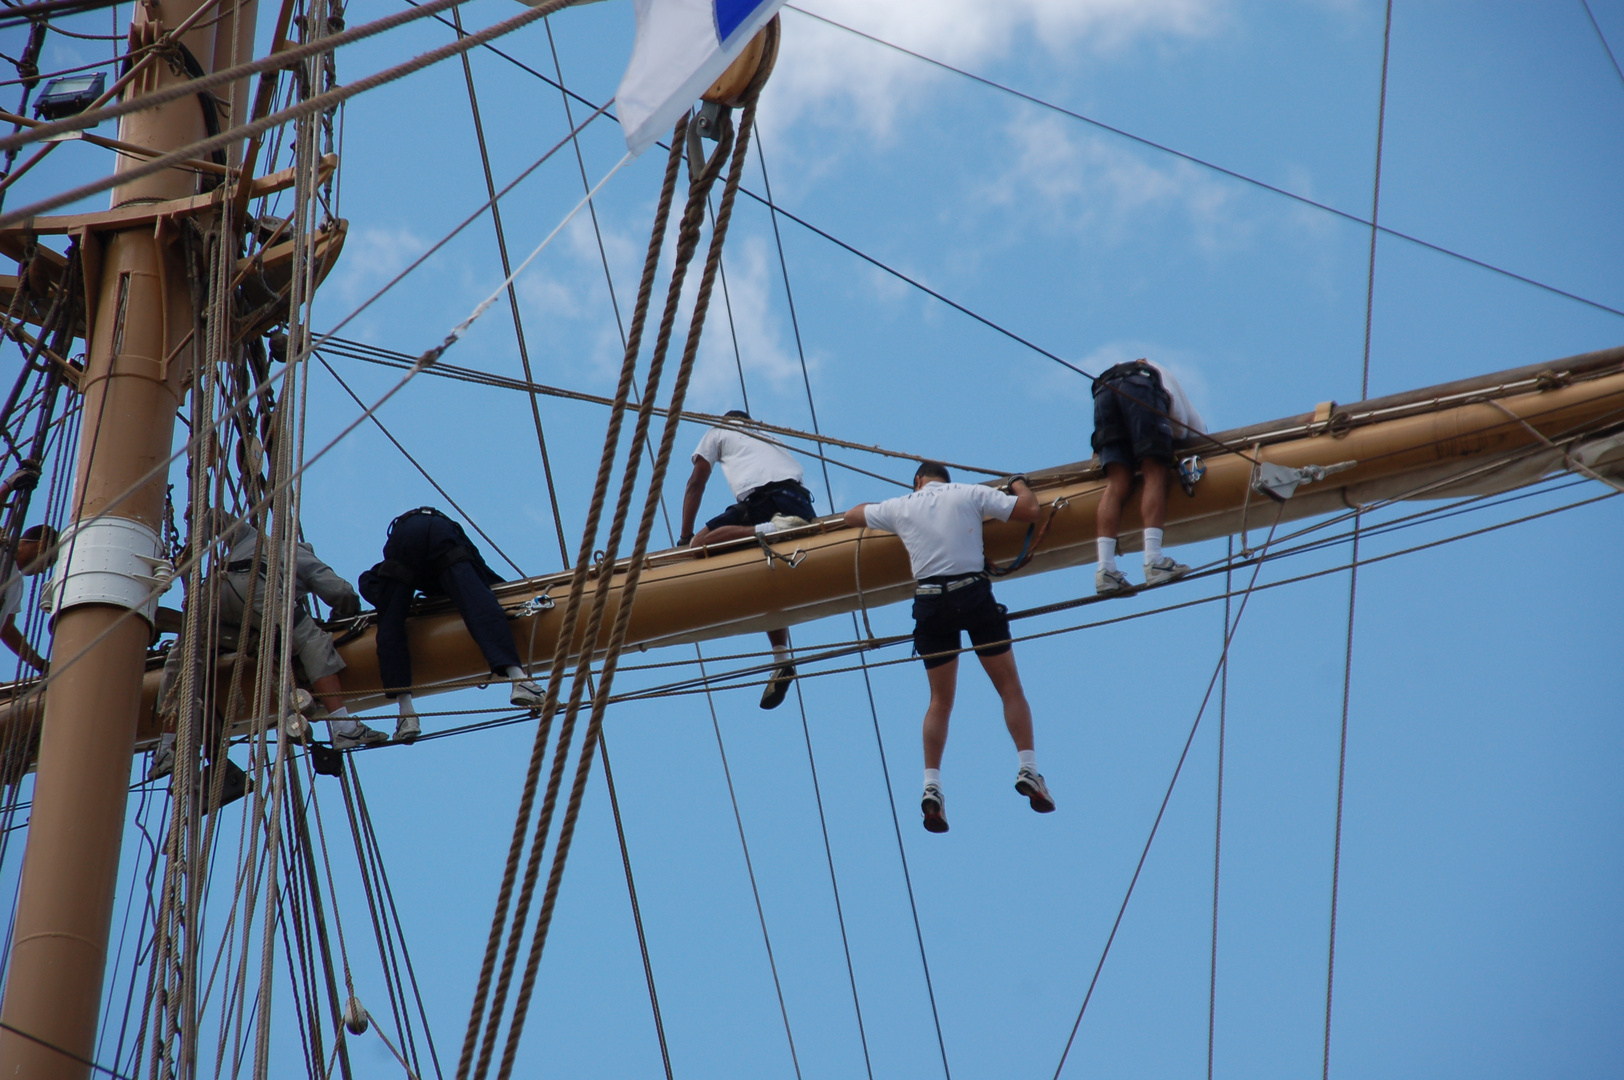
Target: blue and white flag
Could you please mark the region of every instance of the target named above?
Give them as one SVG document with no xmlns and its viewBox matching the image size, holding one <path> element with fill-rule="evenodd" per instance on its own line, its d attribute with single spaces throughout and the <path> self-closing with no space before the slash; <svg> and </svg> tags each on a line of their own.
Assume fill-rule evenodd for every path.
<svg viewBox="0 0 1624 1080">
<path fill-rule="evenodd" d="M 754 36 L 773 16 L 785 0 L 635 0 L 637 31 L 633 54 L 616 96 L 617 110 L 630 152 L 639 155 L 670 129 L 678 118 L 721 75 Z"/>
</svg>

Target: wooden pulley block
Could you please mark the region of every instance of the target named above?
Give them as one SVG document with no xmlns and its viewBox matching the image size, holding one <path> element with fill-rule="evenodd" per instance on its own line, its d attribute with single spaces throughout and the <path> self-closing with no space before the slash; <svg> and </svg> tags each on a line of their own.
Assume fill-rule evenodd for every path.
<svg viewBox="0 0 1624 1080">
<path fill-rule="evenodd" d="M 771 73 L 776 62 L 780 39 L 780 17 L 775 15 L 752 39 L 740 54 L 715 82 L 701 96 L 702 100 L 716 103 L 730 108 L 742 105 L 747 90 L 758 81 L 764 83 Z"/>
</svg>

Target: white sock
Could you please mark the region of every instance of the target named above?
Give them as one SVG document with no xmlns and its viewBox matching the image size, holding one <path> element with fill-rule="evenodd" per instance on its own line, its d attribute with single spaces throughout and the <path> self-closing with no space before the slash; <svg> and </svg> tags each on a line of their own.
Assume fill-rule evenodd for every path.
<svg viewBox="0 0 1624 1080">
<path fill-rule="evenodd" d="M 342 715 L 330 714 L 327 718 L 332 733 L 346 735 L 357 734 L 361 731 L 363 724 L 346 713 Z"/>
<path fill-rule="evenodd" d="M 1162 556 L 1163 529 L 1146 527 L 1143 532 L 1144 561 L 1147 566 L 1159 560 Z"/>
<path fill-rule="evenodd" d="M 520 667 L 516 666 L 508 666 L 504 672 L 504 676 L 509 679 L 516 681 L 528 681 L 528 674 Z"/>
<path fill-rule="evenodd" d="M 399 709 L 399 715 L 403 718 L 416 715 L 412 697 L 410 693 L 402 693 L 397 698 L 397 702 Z"/>
<path fill-rule="evenodd" d="M 774 663 L 780 666 L 790 663 L 791 657 L 789 647 L 774 645 L 773 649 Z"/>
<path fill-rule="evenodd" d="M 1117 546 L 1117 539 L 1101 537 L 1096 540 L 1098 565 L 1101 570 L 1113 571 L 1117 569 L 1115 558 Z"/>
<path fill-rule="evenodd" d="M 1035 754 L 1035 750 L 1019 750 L 1018 754 L 1020 767 L 1029 768 L 1035 772 L 1036 771 Z"/>
<path fill-rule="evenodd" d="M 331 711 L 328 715 L 330 720 L 337 720 L 343 718 L 347 718 L 349 714 L 346 706 L 340 706 L 337 710 Z"/>
<path fill-rule="evenodd" d="M 172 752 L 177 742 L 177 737 L 174 733 L 162 733 L 155 753 L 160 756 L 166 752 Z"/>
<path fill-rule="evenodd" d="M 924 773 L 924 783 L 927 785 L 936 785 L 940 787 L 940 769 L 925 768 Z"/>
</svg>

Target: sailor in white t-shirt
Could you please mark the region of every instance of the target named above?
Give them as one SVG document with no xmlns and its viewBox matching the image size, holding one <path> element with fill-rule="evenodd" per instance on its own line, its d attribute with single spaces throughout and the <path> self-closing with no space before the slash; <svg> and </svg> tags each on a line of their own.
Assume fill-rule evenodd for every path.
<svg viewBox="0 0 1624 1080">
<path fill-rule="evenodd" d="M 803 469 L 782 444 L 765 435 L 745 430 L 751 419 L 745 410 L 731 410 L 723 415 L 736 424 L 712 427 L 703 437 L 692 455 L 693 471 L 685 488 L 679 544 L 694 546 L 807 524 L 816 517 L 810 491 L 803 485 Z M 760 704 L 764 710 L 781 705 L 795 676 L 786 628 L 767 631 L 774 655 L 774 670 L 766 685 Z M 719 464 L 736 501 L 707 522 L 696 536 L 693 526 L 713 467 Z"/>
<path fill-rule="evenodd" d="M 989 486 L 952 483 L 946 467 L 934 461 L 920 464 L 911 494 L 875 503 L 860 504 L 845 513 L 846 524 L 893 531 L 907 549 L 916 582 L 914 648 L 925 664 L 931 698 L 923 721 L 924 789 L 921 804 L 924 828 L 932 832 L 948 831 L 940 771 L 956 689 L 961 631 L 965 631 L 1003 703 L 1005 723 L 1016 746 L 1020 762 L 1015 787 L 1039 813 L 1053 812 L 1055 805 L 1036 767 L 1031 714 L 1016 668 L 1005 609 L 994 600 L 986 569 L 982 527 L 985 520 L 1037 522 L 1041 506 L 1022 476 L 1010 480 L 1010 494 Z"/>
</svg>

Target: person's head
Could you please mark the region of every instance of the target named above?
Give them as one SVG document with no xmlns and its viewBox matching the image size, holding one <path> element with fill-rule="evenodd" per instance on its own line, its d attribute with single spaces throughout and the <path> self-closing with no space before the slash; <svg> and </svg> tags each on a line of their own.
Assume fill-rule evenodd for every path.
<svg viewBox="0 0 1624 1080">
<path fill-rule="evenodd" d="M 940 462 L 934 461 L 924 461 L 918 466 L 914 478 L 914 490 L 921 490 L 927 483 L 935 482 L 950 483 L 950 475 L 946 466 Z"/>
<path fill-rule="evenodd" d="M 15 548 L 16 564 L 24 575 L 32 576 L 42 572 L 55 563 L 58 532 L 49 525 L 34 525 L 23 532 Z"/>
<path fill-rule="evenodd" d="M 724 419 L 729 419 L 749 421 L 751 419 L 747 411 L 743 409 L 732 409 L 723 414 Z"/>
</svg>

